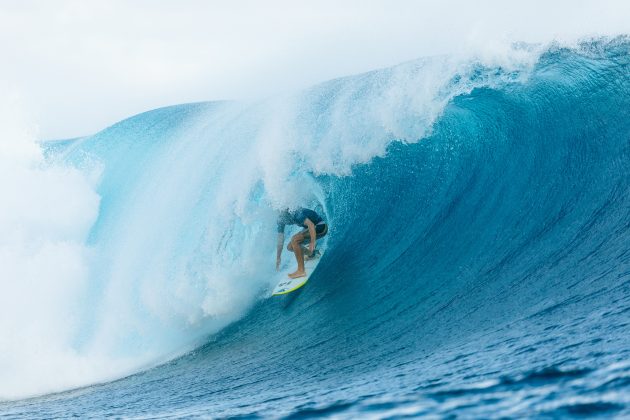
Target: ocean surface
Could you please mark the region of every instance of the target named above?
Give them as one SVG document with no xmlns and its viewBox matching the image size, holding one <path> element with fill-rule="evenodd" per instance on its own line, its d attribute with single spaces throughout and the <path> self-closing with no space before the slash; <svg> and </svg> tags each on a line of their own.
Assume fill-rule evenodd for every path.
<svg viewBox="0 0 630 420">
<path fill-rule="evenodd" d="M 10 299 L 5 295 L 2 329 L 0 372 L 0 416 L 10 418 L 113 417 L 134 418 L 205 417 L 373 418 L 630 417 L 630 39 L 623 37 L 583 41 L 574 45 L 516 45 L 501 58 L 431 57 L 324 83 L 297 93 L 250 103 L 225 101 L 171 106 L 133 116 L 89 137 L 44 143 L 45 162 L 39 170 L 55 184 L 46 188 L 66 207 L 43 209 L 56 216 L 53 228 L 35 218 L 25 237 L 24 267 L 50 267 L 13 295 L 24 299 L 9 312 Z M 327 250 L 307 286 L 284 297 L 270 297 L 275 281 L 275 218 L 279 209 L 298 206 L 316 208 L 330 222 L 329 236 L 318 245 Z M 285 251 L 283 266 L 296 264 Z"/>
</svg>

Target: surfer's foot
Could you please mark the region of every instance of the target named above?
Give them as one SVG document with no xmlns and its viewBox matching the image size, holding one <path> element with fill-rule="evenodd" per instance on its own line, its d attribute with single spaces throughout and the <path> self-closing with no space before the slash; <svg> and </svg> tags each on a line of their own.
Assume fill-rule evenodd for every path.
<svg viewBox="0 0 630 420">
<path fill-rule="evenodd" d="M 289 277 L 293 279 L 294 279 L 307 276 L 305 271 L 299 271 L 299 270 L 292 273 L 288 274 L 288 278 Z"/>
<path fill-rule="evenodd" d="M 315 249 L 313 253 L 310 255 L 309 256 L 306 252 L 304 255 L 304 257 L 306 261 L 318 258 L 321 255 L 318 249 Z"/>
</svg>

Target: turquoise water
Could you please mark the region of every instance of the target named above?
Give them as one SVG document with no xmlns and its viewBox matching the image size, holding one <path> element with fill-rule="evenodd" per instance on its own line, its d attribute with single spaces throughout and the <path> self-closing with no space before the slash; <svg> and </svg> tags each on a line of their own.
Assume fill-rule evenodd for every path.
<svg viewBox="0 0 630 420">
<path fill-rule="evenodd" d="M 222 102 L 182 105 L 156 110 L 130 118 L 89 137 L 48 145 L 48 158 L 94 174 L 94 188 L 100 198 L 99 213 L 85 241 L 89 282 L 78 294 L 73 328 L 62 348 L 102 369 L 81 369 L 71 361 L 61 371 L 77 373 L 78 381 L 61 381 L 42 394 L 29 389 L 0 403 L 0 412 L 11 417 L 119 416 L 126 417 L 251 417 L 284 416 L 393 417 L 420 416 L 503 417 L 630 416 L 630 44 L 626 38 L 590 41 L 571 48 L 556 46 L 535 53 L 534 61 L 492 65 L 474 60 L 461 61 L 438 57 L 325 83 L 293 96 L 252 104 Z M 325 255 L 306 287 L 285 297 L 269 297 L 274 266 L 276 209 L 294 205 L 318 207 L 331 225 Z"/>
</svg>

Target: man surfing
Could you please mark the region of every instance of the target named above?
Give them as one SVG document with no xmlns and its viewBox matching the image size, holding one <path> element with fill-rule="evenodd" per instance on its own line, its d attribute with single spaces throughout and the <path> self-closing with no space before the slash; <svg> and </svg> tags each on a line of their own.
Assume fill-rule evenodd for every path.
<svg viewBox="0 0 630 420">
<path fill-rule="evenodd" d="M 289 277 L 293 279 L 306 276 L 304 264 L 304 254 L 306 250 L 301 246 L 309 243 L 308 256 L 312 258 L 315 252 L 316 240 L 322 238 L 327 234 L 328 228 L 326 222 L 315 211 L 304 208 L 298 208 L 292 211 L 288 209 L 283 210 L 278 218 L 277 227 L 278 234 L 277 249 L 276 270 L 279 270 L 282 250 L 284 243 L 284 230 L 286 225 L 297 225 L 305 228 L 293 236 L 289 242 L 287 249 L 295 254 L 296 261 L 298 266 L 295 272 L 288 274 Z"/>
</svg>

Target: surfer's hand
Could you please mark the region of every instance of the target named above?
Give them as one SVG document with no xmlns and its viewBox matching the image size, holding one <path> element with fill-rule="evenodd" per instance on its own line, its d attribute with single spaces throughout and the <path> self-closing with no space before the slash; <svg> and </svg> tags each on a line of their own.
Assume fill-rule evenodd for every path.
<svg viewBox="0 0 630 420">
<path fill-rule="evenodd" d="M 279 256 L 276 260 L 276 271 L 279 271 L 280 267 L 281 260 Z"/>
<path fill-rule="evenodd" d="M 309 254 L 312 256 L 313 253 L 315 248 L 315 245 L 312 241 L 309 246 Z"/>
</svg>

